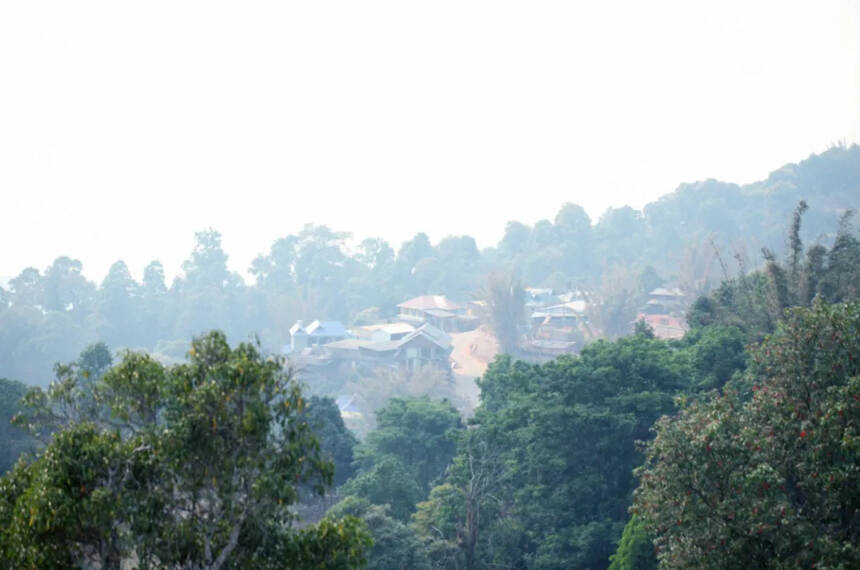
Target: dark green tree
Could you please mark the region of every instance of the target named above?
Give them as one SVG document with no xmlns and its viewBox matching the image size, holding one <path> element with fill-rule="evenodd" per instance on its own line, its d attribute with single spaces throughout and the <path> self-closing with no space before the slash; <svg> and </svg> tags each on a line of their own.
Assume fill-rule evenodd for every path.
<svg viewBox="0 0 860 570">
<path fill-rule="evenodd" d="M 860 481 L 857 466 L 860 443 L 860 361 L 860 303 L 829 305 L 818 302 L 811 308 L 790 309 L 775 333 L 753 352 L 749 373 L 753 398 L 744 401 L 732 390 L 687 405 L 678 416 L 661 418 L 656 427 L 657 437 L 648 445 L 646 464 L 636 471 L 641 482 L 635 497 L 634 513 L 644 521 L 647 531 L 655 537 L 661 568 L 792 567 L 850 568 L 860 564 Z"/>
<path fill-rule="evenodd" d="M 346 497 L 355 497 L 366 500 L 373 505 L 385 506 L 390 515 L 399 521 L 407 522 L 414 511 L 416 504 L 424 497 L 425 492 L 416 479 L 413 469 L 399 457 L 388 455 L 384 455 L 376 458 L 372 465 L 348 481 L 342 488 Z"/>
<path fill-rule="evenodd" d="M 432 482 L 443 475 L 456 450 L 456 432 L 464 428 L 459 413 L 447 400 L 435 401 L 425 396 L 416 398 L 391 398 L 385 407 L 377 411 L 377 428 L 368 435 L 363 462 L 384 456 L 396 457 L 412 470 L 415 479 L 424 493 L 428 492 Z"/>
<path fill-rule="evenodd" d="M 368 500 L 352 496 L 347 498 L 331 509 L 327 515 L 328 517 L 341 518 L 348 516 L 356 517 L 362 520 L 373 538 L 373 545 L 367 552 L 367 570 L 429 570 L 434 567 L 431 563 L 425 546 L 412 528 L 407 524 L 391 516 L 386 505 L 372 505 Z"/>
<path fill-rule="evenodd" d="M 335 400 L 330 397 L 311 396 L 308 400 L 306 410 L 307 421 L 318 438 L 323 457 L 327 460 L 333 462 L 335 469 L 333 480 L 334 486 L 340 486 L 355 473 L 353 451 L 357 443 L 355 436 L 346 428 Z"/>
<path fill-rule="evenodd" d="M 666 342 L 640 334 L 613 342 L 598 342 L 584 349 L 578 357 L 565 356 L 541 366 L 499 357 L 480 381 L 482 401 L 467 437 L 463 438 L 447 477 L 420 506 L 415 518 L 424 538 L 464 568 L 491 568 L 497 565 L 520 568 L 605 568 L 625 525 L 635 481 L 632 471 L 642 459 L 634 442 L 648 438 L 650 425 L 660 416 L 674 410 L 673 395 L 687 387 L 687 377 L 692 373 L 686 357 Z"/>
<path fill-rule="evenodd" d="M 264 357 L 255 345 L 243 344 L 231 349 L 222 333 L 212 333 L 194 340 L 187 363 L 166 368 L 147 355 L 129 352 L 92 387 L 95 406 L 82 405 L 73 367 L 60 367 L 61 379 L 46 393 L 35 389 L 25 397 L 29 409 L 21 424 L 57 430 L 34 463 L 21 462 L 0 481 L 0 557 L 16 567 L 62 568 L 91 564 L 103 568 L 117 568 L 132 557 L 143 567 L 186 568 L 292 567 L 301 568 L 352 568 L 362 564 L 366 534 L 354 520 L 328 521 L 297 532 L 292 527 L 296 517 L 292 507 L 305 487 L 321 493 L 331 481 L 333 465 L 324 459 L 303 413 L 306 404 L 299 387 L 280 360 Z"/>
<path fill-rule="evenodd" d="M 23 410 L 22 401 L 27 389 L 25 385 L 16 381 L 0 378 L 0 475 L 9 470 L 23 453 L 35 451 L 35 439 L 23 429 L 11 424 L 12 419 Z"/>
<path fill-rule="evenodd" d="M 658 563 L 651 537 L 647 531 L 643 522 L 634 515 L 626 525 L 616 551 L 612 556 L 609 570 L 657 570 Z"/>
</svg>

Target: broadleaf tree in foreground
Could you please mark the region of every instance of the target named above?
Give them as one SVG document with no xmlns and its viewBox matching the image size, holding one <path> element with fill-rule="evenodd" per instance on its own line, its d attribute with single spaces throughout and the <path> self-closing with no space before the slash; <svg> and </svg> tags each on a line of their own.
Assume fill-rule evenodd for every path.
<svg viewBox="0 0 860 570">
<path fill-rule="evenodd" d="M 860 302 L 827 305 L 818 302 L 810 309 L 790 309 L 774 334 L 753 350 L 747 382 L 752 382 L 753 397 L 747 401 L 730 389 L 686 406 L 676 417 L 663 417 L 656 425 L 656 438 L 648 445 L 646 462 L 637 472 L 641 482 L 632 509 L 654 538 L 661 568 L 803 567 L 834 568 L 860 567 L 860 335 Z"/>
<path fill-rule="evenodd" d="M 83 391 L 75 367 L 60 367 L 60 379 L 46 392 L 35 390 L 25 399 L 31 410 L 17 420 L 50 440 L 34 461 L 21 460 L 0 482 L 0 558 L 17 567 L 58 568 L 94 565 L 108 570 L 133 559 L 141 568 L 351 568 L 361 566 L 370 538 L 357 518 L 331 519 L 297 530 L 293 507 L 306 489 L 321 493 L 332 480 L 333 466 L 321 456 L 319 445 L 302 412 L 306 404 L 298 384 L 279 359 L 265 358 L 254 344 L 246 343 L 231 349 L 222 333 L 214 332 L 193 341 L 188 363 L 166 368 L 145 354 L 126 353 L 121 361 Z"/>
</svg>

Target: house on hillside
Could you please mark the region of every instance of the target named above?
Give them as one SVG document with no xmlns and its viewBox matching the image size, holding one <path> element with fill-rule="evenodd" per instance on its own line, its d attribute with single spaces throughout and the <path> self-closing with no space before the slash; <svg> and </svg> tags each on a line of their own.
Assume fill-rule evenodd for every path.
<svg viewBox="0 0 860 570">
<path fill-rule="evenodd" d="M 557 304 L 559 301 L 558 297 L 553 294 L 553 290 L 549 288 L 535 288 L 529 287 L 524 289 L 525 297 L 524 304 L 527 309 L 535 309 L 552 305 Z"/>
<path fill-rule="evenodd" d="M 683 316 L 686 309 L 686 295 L 678 287 L 658 287 L 650 292 L 646 304 L 639 309 L 636 321 L 643 321 L 653 330 L 656 337 L 663 339 L 681 339 L 687 331 L 687 326 Z"/>
<path fill-rule="evenodd" d="M 332 358 L 345 366 L 356 368 L 363 366 L 369 367 L 384 366 L 411 371 L 415 371 L 425 366 L 435 366 L 450 372 L 449 358 L 453 348 L 450 336 L 440 329 L 426 323 L 396 340 L 347 339 L 327 344 L 325 348 Z"/>
<path fill-rule="evenodd" d="M 661 314 L 649 315 L 640 313 L 636 321 L 643 321 L 653 330 L 655 338 L 666 339 L 681 339 L 687 331 L 686 323 L 681 319 L 674 316 Z"/>
<path fill-rule="evenodd" d="M 290 351 L 299 351 L 316 346 L 320 346 L 348 338 L 349 334 L 343 324 L 338 321 L 324 321 L 316 320 L 305 327 L 303 321 L 299 320 L 290 329 L 291 344 Z"/>
<path fill-rule="evenodd" d="M 648 303 L 662 308 L 664 314 L 683 313 L 685 308 L 686 296 L 678 287 L 658 287 L 650 292 L 648 296 Z"/>
<path fill-rule="evenodd" d="M 426 295 L 414 298 L 399 304 L 399 319 L 405 322 L 416 324 L 427 323 L 443 331 L 450 332 L 455 332 L 475 329 L 478 323 L 478 318 L 468 314 L 466 306 L 452 301 L 443 296 L 431 295 Z"/>
<path fill-rule="evenodd" d="M 586 337 L 587 319 L 585 312 L 586 304 L 584 300 L 575 300 L 540 308 L 532 312 L 529 319 L 529 330 L 520 343 L 520 349 L 525 359 L 537 361 L 545 361 L 566 353 L 576 353 L 582 346 Z"/>
<path fill-rule="evenodd" d="M 577 327 L 585 318 L 586 303 L 582 299 L 541 308 L 532 312 L 530 319 L 532 328 L 541 327 L 563 328 L 564 327 Z"/>
<path fill-rule="evenodd" d="M 358 339 L 365 340 L 370 340 L 376 342 L 399 340 L 415 330 L 415 326 L 408 323 L 399 322 L 397 323 L 387 323 L 377 324 L 355 327 L 351 329 L 352 336 Z"/>
</svg>

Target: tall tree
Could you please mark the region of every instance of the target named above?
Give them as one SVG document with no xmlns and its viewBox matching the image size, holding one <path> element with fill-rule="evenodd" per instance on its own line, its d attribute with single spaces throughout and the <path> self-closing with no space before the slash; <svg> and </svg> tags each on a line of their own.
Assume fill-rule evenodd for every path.
<svg viewBox="0 0 860 570">
<path fill-rule="evenodd" d="M 519 341 L 521 329 L 525 318 L 525 291 L 519 279 L 511 273 L 491 273 L 479 295 L 486 305 L 483 316 L 485 322 L 495 336 L 502 352 L 516 355 L 519 351 Z"/>
<path fill-rule="evenodd" d="M 860 446 L 860 361 L 860 304 L 854 302 L 829 306 L 817 302 L 812 309 L 791 309 L 777 331 L 753 352 L 750 373 L 753 397 L 747 401 L 731 390 L 688 405 L 678 416 L 662 418 L 656 425 L 657 437 L 648 445 L 646 464 L 636 471 L 641 483 L 636 493 L 634 512 L 644 521 L 647 531 L 655 537 L 661 568 L 792 567 L 848 568 L 860 565 L 860 479 L 857 463 Z"/>
<path fill-rule="evenodd" d="M 0 378 L 0 476 L 9 470 L 23 453 L 35 450 L 35 440 L 23 429 L 11 424 L 12 419 L 23 410 L 22 400 L 27 390 L 25 385 L 16 381 Z"/>
<path fill-rule="evenodd" d="M 97 303 L 102 325 L 97 333 L 103 338 L 110 338 L 117 346 L 134 346 L 140 337 L 140 286 L 132 277 L 124 261 L 118 261 L 112 264 L 97 293 Z"/>
<path fill-rule="evenodd" d="M 62 568 L 85 565 L 116 569 L 133 557 L 141 567 L 218 569 L 239 567 L 352 568 L 361 565 L 366 536 L 355 520 L 327 521 L 297 532 L 293 528 L 295 514 L 291 507 L 299 498 L 300 488 L 308 487 L 320 492 L 331 482 L 333 466 L 320 456 L 319 446 L 302 413 L 306 404 L 298 385 L 279 360 L 264 357 L 254 345 L 243 344 L 231 349 L 222 333 L 212 333 L 194 340 L 188 363 L 166 368 L 145 354 L 129 353 L 92 388 L 98 407 L 80 406 L 77 374 L 66 374 L 46 393 L 36 390 L 26 396 L 32 411 L 22 421 L 31 425 L 47 419 L 56 431 L 45 449 L 33 463 L 20 463 L 0 481 L 0 555 L 15 567 Z M 80 412 L 72 415 L 62 413 L 70 409 Z"/>
</svg>

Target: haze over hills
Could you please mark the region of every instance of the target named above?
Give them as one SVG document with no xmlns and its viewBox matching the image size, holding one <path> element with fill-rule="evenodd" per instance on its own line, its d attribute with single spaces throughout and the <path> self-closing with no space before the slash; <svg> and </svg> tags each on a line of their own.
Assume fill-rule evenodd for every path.
<svg viewBox="0 0 860 570">
<path fill-rule="evenodd" d="M 860 105 L 860 0 L 688 2 L 440 1 L 223 2 L 9 0 L 0 3 L 0 542 L 0 568 L 347 570 L 723 570 L 727 568 L 860 568 Z"/>
<path fill-rule="evenodd" d="M 382 316 L 391 313 L 398 302 L 421 294 L 442 294 L 461 301 L 472 299 L 491 271 L 515 271 L 527 286 L 584 290 L 595 298 L 616 299 L 623 306 L 616 318 L 624 327 L 644 274 L 650 282 L 672 282 L 694 295 L 708 291 L 729 273 L 738 271 L 732 258 L 738 254 L 748 269 L 760 264 L 760 248 L 767 247 L 782 255 L 790 215 L 801 199 L 809 203 L 800 234 L 806 243 L 830 244 L 845 210 L 860 207 L 860 146 L 836 146 L 823 153 L 777 169 L 765 180 L 744 186 L 712 180 L 685 184 L 639 211 L 629 207 L 609 209 L 594 223 L 578 205 L 566 204 L 552 217 L 529 226 L 515 221 L 506 224 L 504 236 L 495 247 L 480 249 L 469 235 L 449 236 L 434 244 L 422 232 L 396 249 L 381 238 L 368 238 L 351 248 L 349 234 L 321 225 L 310 225 L 300 232 L 275 241 L 267 253 L 256 258 L 249 269 L 253 285 L 231 270 L 217 230 L 198 232 L 196 245 L 183 266 L 183 273 L 171 281 L 157 261 L 146 267 L 142 281 L 134 280 L 125 262 L 117 261 L 100 284 L 87 280 L 82 262 L 59 257 L 50 267 L 25 269 L 0 291 L 0 375 L 40 383 L 50 380 L 52 363 L 71 360 L 88 344 L 103 339 L 113 348 L 132 347 L 159 351 L 180 359 L 191 336 L 212 328 L 223 329 L 232 340 L 259 333 L 266 347 L 280 347 L 288 338 L 288 329 L 296 319 L 333 319 L 349 323 L 361 312 L 375 307 Z"/>
</svg>

